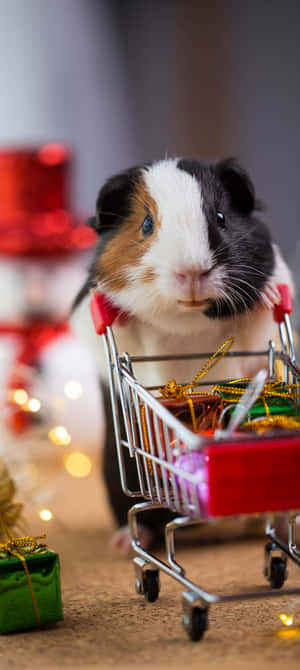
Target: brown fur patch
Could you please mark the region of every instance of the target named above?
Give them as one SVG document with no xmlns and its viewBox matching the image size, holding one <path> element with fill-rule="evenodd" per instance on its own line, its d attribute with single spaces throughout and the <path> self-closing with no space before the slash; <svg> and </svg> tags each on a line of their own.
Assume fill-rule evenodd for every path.
<svg viewBox="0 0 300 670">
<path fill-rule="evenodd" d="M 159 223 L 157 208 L 155 201 L 148 191 L 142 178 L 131 197 L 131 211 L 128 217 L 124 220 L 114 238 L 107 244 L 103 253 L 97 261 L 96 266 L 99 276 L 105 280 L 113 290 L 119 290 L 125 287 L 128 282 L 126 268 L 138 266 L 141 259 L 151 245 L 153 240 L 156 236 Z M 155 223 L 155 227 L 153 235 L 145 238 L 142 232 L 142 226 L 144 219 L 147 214 L 151 214 Z M 153 270 L 149 268 L 145 270 L 145 276 L 144 281 L 150 281 L 154 276 Z"/>
<path fill-rule="evenodd" d="M 146 267 L 141 277 L 141 281 L 145 283 L 147 283 L 151 282 L 155 278 L 156 274 L 154 269 L 150 267 Z"/>
</svg>

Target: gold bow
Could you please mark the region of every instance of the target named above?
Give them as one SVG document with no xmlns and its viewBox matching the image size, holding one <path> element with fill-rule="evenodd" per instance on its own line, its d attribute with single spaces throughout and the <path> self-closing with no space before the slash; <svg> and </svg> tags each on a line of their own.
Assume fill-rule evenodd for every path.
<svg viewBox="0 0 300 670">
<path fill-rule="evenodd" d="M 260 399 L 263 404 L 267 418 L 270 414 L 270 412 L 266 400 L 268 398 L 276 397 L 290 400 L 296 404 L 297 396 L 297 390 L 299 394 L 300 385 L 294 384 L 285 385 L 285 390 L 282 390 L 282 379 L 279 379 L 274 382 L 267 382 L 264 386 L 259 396 L 257 397 L 256 402 Z M 230 381 L 225 385 L 215 385 L 212 391 L 226 393 L 236 396 L 235 398 L 230 398 L 230 400 L 223 398 L 224 403 L 238 403 L 245 392 L 246 388 L 232 386 L 235 384 L 240 382 L 246 384 L 250 382 L 250 377 L 241 379 Z"/>
<path fill-rule="evenodd" d="M 35 542 L 38 539 L 43 539 L 47 536 L 44 534 L 35 538 L 30 536 L 16 537 L 17 538 L 11 537 L 0 514 L 0 521 L 2 524 L 3 529 L 8 538 L 7 543 L 0 543 L 0 553 L 7 553 L 16 557 L 21 561 L 26 575 L 36 616 L 38 626 L 40 626 L 40 617 L 35 595 L 26 561 L 25 554 L 31 554 L 38 549 L 47 547 L 46 545 Z"/>
<path fill-rule="evenodd" d="M 248 421 L 244 423 L 244 428 L 254 430 L 259 434 L 271 428 L 281 428 L 293 430 L 300 430 L 300 416 L 294 416 L 271 415 L 267 401 L 268 398 L 279 398 L 291 400 L 297 408 L 297 395 L 299 396 L 300 385 L 296 384 L 286 384 L 282 389 L 282 379 L 280 378 L 274 382 L 267 382 L 264 386 L 260 395 L 257 397 L 256 402 L 260 400 L 263 405 L 266 417 L 257 418 L 255 421 Z M 227 399 L 223 397 L 223 402 L 232 404 L 239 402 L 246 389 L 241 387 L 234 387 L 231 385 L 241 382 L 246 384 L 252 381 L 248 378 L 241 379 L 230 381 L 225 385 L 215 385 L 212 391 L 226 393 L 237 397 Z"/>
<path fill-rule="evenodd" d="M 169 380 L 165 386 L 159 389 L 162 396 L 166 398 L 170 398 L 179 399 L 183 397 L 187 400 L 190 410 L 193 428 L 194 432 L 197 432 L 197 423 L 194 408 L 192 397 L 191 397 L 195 391 L 189 391 L 193 388 L 198 385 L 199 380 L 209 372 L 229 350 L 234 342 L 234 338 L 228 338 L 205 363 L 200 370 L 195 376 L 191 382 L 184 385 L 179 384 L 178 385 L 174 379 Z M 200 392 L 204 396 L 210 395 L 205 392 Z"/>
<path fill-rule="evenodd" d="M 229 350 L 234 342 L 234 338 L 228 338 L 205 363 L 200 370 L 195 376 L 191 382 L 184 385 L 178 384 L 172 379 L 163 387 L 158 389 L 165 398 L 174 398 L 179 399 L 187 393 L 192 388 L 198 385 L 198 381 L 209 372 Z"/>
<path fill-rule="evenodd" d="M 28 536 L 18 537 L 10 537 L 6 543 L 0 543 L 0 553 L 6 552 L 13 555 L 17 551 L 23 551 L 21 552 L 31 554 L 37 549 L 46 547 L 46 545 L 35 542 L 39 539 L 43 539 L 47 536 L 45 534 L 35 537 Z"/>
<path fill-rule="evenodd" d="M 249 421 L 244 424 L 244 428 L 256 431 L 258 433 L 262 433 L 273 428 L 282 428 L 288 430 L 300 430 L 300 417 L 294 417 L 278 415 L 271 415 L 264 418 L 257 419 L 254 421 Z"/>
</svg>

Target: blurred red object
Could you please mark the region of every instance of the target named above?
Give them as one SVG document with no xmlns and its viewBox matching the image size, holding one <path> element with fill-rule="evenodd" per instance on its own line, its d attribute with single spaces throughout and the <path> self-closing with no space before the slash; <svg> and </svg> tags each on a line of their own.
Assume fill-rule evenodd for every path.
<svg viewBox="0 0 300 670">
<path fill-rule="evenodd" d="M 16 256 L 54 254 L 78 251 L 89 248 L 95 243 L 96 235 L 92 229 L 85 225 L 82 218 L 70 212 L 70 196 L 69 192 L 71 157 L 69 149 L 63 144 L 53 143 L 35 148 L 0 149 L 0 254 Z"/>
<path fill-rule="evenodd" d="M 299 473 L 300 467 L 300 436 L 285 435 L 284 437 L 276 436 L 261 440 L 236 440 L 228 443 L 224 442 L 211 445 L 204 449 L 208 475 L 209 496 L 208 513 L 212 516 L 221 516 L 272 512 L 299 509 L 300 503 Z"/>
<path fill-rule="evenodd" d="M 7 424 L 10 429 L 17 434 L 23 432 L 26 428 L 30 426 L 35 417 L 26 409 L 26 405 L 19 407 L 13 400 L 13 394 L 17 389 L 21 389 L 25 391 L 30 395 L 30 378 L 24 373 L 24 369 L 35 368 L 44 349 L 55 340 L 60 337 L 70 333 L 70 327 L 67 321 L 53 323 L 38 321 L 26 325 L 6 324 L 0 323 L 0 335 L 11 336 L 18 340 L 19 348 L 14 367 L 8 380 L 7 386 L 10 392 L 5 408 L 9 410 L 7 418 Z"/>
</svg>

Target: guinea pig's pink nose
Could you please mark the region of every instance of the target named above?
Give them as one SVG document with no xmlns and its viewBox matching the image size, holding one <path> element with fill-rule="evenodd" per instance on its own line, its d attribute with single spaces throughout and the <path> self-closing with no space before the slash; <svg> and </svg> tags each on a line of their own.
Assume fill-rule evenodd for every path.
<svg viewBox="0 0 300 670">
<path fill-rule="evenodd" d="M 178 271 L 173 272 L 176 279 L 180 284 L 184 284 L 193 283 L 206 277 L 210 274 L 212 268 L 206 269 L 201 268 L 195 269 L 183 269 L 183 268 Z"/>
</svg>

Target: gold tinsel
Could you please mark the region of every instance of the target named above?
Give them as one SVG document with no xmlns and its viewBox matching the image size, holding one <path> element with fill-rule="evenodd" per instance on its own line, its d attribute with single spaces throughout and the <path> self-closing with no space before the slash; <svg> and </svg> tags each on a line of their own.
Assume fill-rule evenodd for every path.
<svg viewBox="0 0 300 670">
<path fill-rule="evenodd" d="M 0 457 L 0 521 L 2 521 L 2 527 L 12 529 L 18 527 L 21 520 L 21 515 L 23 508 L 22 504 L 13 500 L 16 493 L 16 487 L 14 482 L 10 475 L 7 467 L 2 459 Z M 3 528 L 1 528 L 0 533 L 3 533 Z"/>
<path fill-rule="evenodd" d="M 256 431 L 258 433 L 262 433 L 273 428 L 280 428 L 288 430 L 300 430 L 300 418 L 298 417 L 291 416 L 273 415 L 250 421 L 244 424 L 243 428 L 250 430 Z"/>
</svg>

